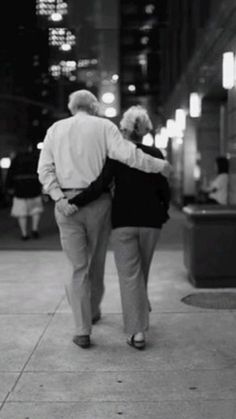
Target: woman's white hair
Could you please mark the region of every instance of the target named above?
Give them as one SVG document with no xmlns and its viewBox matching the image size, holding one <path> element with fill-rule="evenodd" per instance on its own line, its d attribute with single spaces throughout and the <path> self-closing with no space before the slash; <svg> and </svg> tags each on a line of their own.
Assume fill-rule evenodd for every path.
<svg viewBox="0 0 236 419">
<path fill-rule="evenodd" d="M 152 130 L 153 126 L 146 109 L 139 105 L 135 106 L 132 106 L 124 113 L 122 118 L 120 122 L 120 126 L 121 130 L 127 132 L 127 133 L 131 133 L 135 132 L 138 136 L 142 137 Z"/>
<path fill-rule="evenodd" d="M 80 110 L 83 110 L 93 115 L 98 115 L 99 111 L 99 103 L 97 99 L 90 91 L 83 89 L 74 92 L 70 94 L 69 98 L 68 107 L 73 116 L 74 115 Z"/>
</svg>

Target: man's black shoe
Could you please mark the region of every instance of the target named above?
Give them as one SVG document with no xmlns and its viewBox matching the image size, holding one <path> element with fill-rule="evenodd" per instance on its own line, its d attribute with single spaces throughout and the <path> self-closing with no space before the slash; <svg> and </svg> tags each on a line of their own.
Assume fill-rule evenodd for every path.
<svg viewBox="0 0 236 419">
<path fill-rule="evenodd" d="M 24 241 L 28 240 L 30 237 L 27 235 L 21 235 L 21 240 Z"/>
<path fill-rule="evenodd" d="M 90 336 L 88 335 L 77 335 L 73 337 L 73 341 L 74 343 L 82 348 L 86 348 L 90 347 Z"/>
</svg>

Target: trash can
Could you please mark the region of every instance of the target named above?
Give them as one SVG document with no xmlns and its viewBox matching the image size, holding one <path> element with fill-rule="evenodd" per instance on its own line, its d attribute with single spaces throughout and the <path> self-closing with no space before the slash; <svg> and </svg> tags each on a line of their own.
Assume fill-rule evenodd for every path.
<svg viewBox="0 0 236 419">
<path fill-rule="evenodd" d="M 188 205 L 182 209 L 186 217 L 184 225 L 184 264 L 188 271 L 189 279 L 196 287 L 203 288 L 215 288 L 236 287 L 236 206 L 206 205 Z"/>
</svg>

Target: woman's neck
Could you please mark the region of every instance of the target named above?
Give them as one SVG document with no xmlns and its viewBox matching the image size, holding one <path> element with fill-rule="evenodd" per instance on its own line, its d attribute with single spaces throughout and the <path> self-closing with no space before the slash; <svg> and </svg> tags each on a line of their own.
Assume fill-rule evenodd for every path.
<svg viewBox="0 0 236 419">
<path fill-rule="evenodd" d="M 130 135 L 130 140 L 133 142 L 137 143 L 141 143 L 142 141 L 142 137 L 138 135 L 134 130 Z"/>
</svg>

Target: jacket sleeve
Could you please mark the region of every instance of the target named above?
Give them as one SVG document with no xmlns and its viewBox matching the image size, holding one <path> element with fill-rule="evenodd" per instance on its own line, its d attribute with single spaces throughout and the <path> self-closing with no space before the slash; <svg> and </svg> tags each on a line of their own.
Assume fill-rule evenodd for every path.
<svg viewBox="0 0 236 419">
<path fill-rule="evenodd" d="M 170 188 L 168 182 L 166 178 L 160 175 L 158 180 L 157 183 L 157 191 L 160 197 L 166 211 L 168 211 L 169 210 L 171 194 L 170 192 Z"/>
<path fill-rule="evenodd" d="M 101 173 L 100 174 L 95 181 L 94 181 L 84 190 L 68 201 L 70 204 L 74 204 L 79 207 L 84 206 L 91 202 L 95 200 L 104 192 L 108 189 L 111 182 L 113 178 L 113 163 L 111 159 L 107 158 L 107 159 Z"/>
<path fill-rule="evenodd" d="M 169 183 L 167 179 L 161 174 L 157 174 L 155 175 L 154 175 L 156 179 L 156 192 L 160 198 L 161 203 L 162 203 L 165 214 L 164 213 L 165 220 L 166 222 L 169 218 L 168 212 L 170 204 L 171 194 Z M 159 149 L 154 149 L 152 154 L 162 159 L 164 158 L 163 155 Z"/>
</svg>

